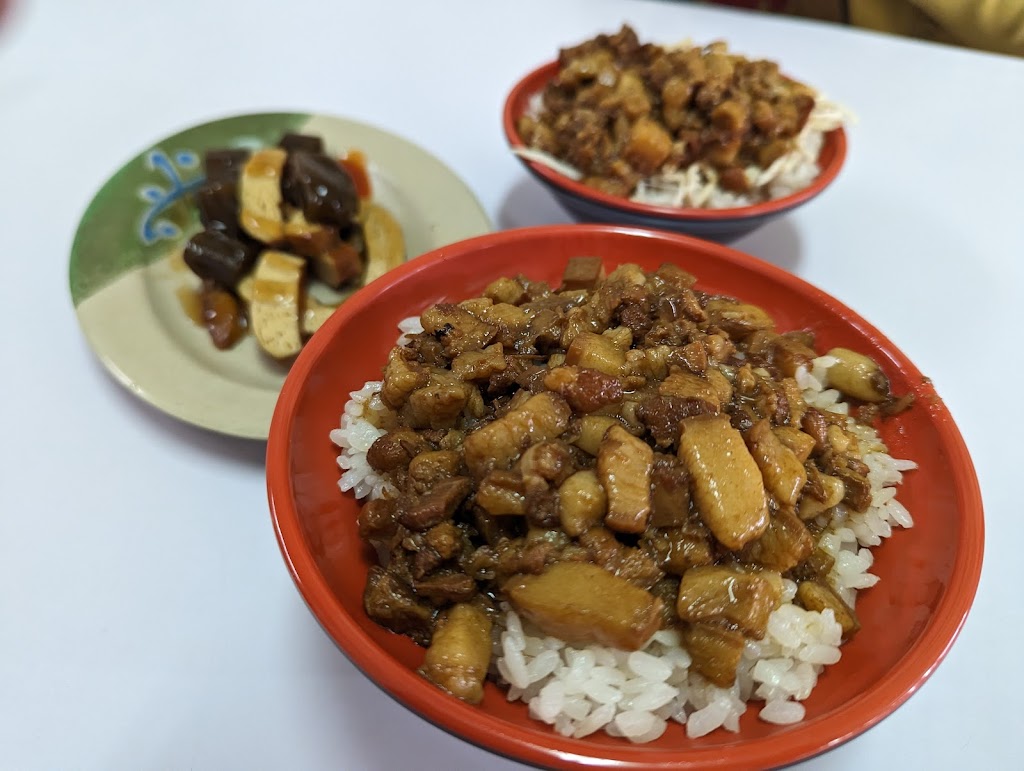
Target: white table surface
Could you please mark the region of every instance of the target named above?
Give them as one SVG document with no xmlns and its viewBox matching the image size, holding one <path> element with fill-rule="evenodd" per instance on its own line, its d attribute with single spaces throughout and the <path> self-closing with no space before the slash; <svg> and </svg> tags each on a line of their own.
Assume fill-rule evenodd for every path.
<svg viewBox="0 0 1024 771">
<path fill-rule="evenodd" d="M 1024 530 L 1019 491 L 1021 453 L 1014 414 L 989 396 L 1017 392 L 1024 373 L 1015 345 L 1024 298 L 1024 149 L 1024 62 L 818 25 L 668 2 L 611 0 L 410 2 L 247 1 L 19 0 L 0 28 L 0 274 L 0 372 L 0 769 L 512 769 L 520 766 L 450 737 L 386 697 L 342 656 L 307 611 L 281 560 L 269 521 L 263 478 L 263 444 L 215 436 L 163 416 L 115 385 L 90 352 L 77 326 L 67 289 L 67 257 L 76 222 L 105 176 L 149 143 L 187 125 L 225 114 L 277 109 L 336 113 L 378 125 L 422 143 L 468 181 L 499 228 L 569 220 L 507 152 L 498 122 L 504 94 L 519 75 L 552 57 L 556 48 L 630 21 L 645 40 L 727 38 L 739 52 L 773 58 L 857 112 L 848 164 L 832 188 L 809 206 L 743 239 L 737 246 L 796 273 L 845 301 L 881 328 L 935 381 L 973 453 L 987 508 L 987 553 L 978 599 L 956 646 L 920 692 L 877 728 L 805 767 L 814 769 L 1018 767 L 1020 669 L 1012 666 L 1024 624 L 1020 551 Z M 998 390 L 983 389 L 980 367 L 990 367 Z"/>
</svg>

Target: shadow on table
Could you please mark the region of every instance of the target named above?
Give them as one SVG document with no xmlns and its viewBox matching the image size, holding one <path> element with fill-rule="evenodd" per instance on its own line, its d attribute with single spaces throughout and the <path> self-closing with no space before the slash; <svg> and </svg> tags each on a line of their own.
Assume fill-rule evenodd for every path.
<svg viewBox="0 0 1024 771">
<path fill-rule="evenodd" d="M 539 225 L 575 222 L 561 207 L 554 196 L 532 177 L 523 176 L 514 184 L 499 207 L 497 224 L 500 229 L 509 229 Z M 800 234 L 790 218 L 782 217 L 767 224 L 747 235 L 728 244 L 735 249 L 752 254 L 789 272 L 796 273 L 802 260 Z"/>
<path fill-rule="evenodd" d="M 742 252 L 748 253 L 791 273 L 797 273 L 803 259 L 800 232 L 789 217 L 781 217 L 761 227 L 749 234 L 730 243 L 729 246 Z"/>
<path fill-rule="evenodd" d="M 523 227 L 550 224 L 561 224 L 573 221 L 558 203 L 554 196 L 532 177 L 524 176 L 519 178 L 509 191 L 499 207 L 497 224 L 499 229 L 511 229 Z"/>
<path fill-rule="evenodd" d="M 240 464 L 261 468 L 265 465 L 266 444 L 264 440 L 245 439 L 221 434 L 189 424 L 162 412 L 145 401 L 130 394 L 95 357 L 91 357 L 91 365 L 100 371 L 127 412 L 136 416 L 139 421 L 151 424 L 159 433 L 192 448 L 199 448 Z"/>
</svg>

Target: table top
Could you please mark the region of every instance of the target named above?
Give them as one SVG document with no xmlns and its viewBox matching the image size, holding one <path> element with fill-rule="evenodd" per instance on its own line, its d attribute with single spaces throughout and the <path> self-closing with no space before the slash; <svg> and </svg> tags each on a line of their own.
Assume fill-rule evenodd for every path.
<svg viewBox="0 0 1024 771">
<path fill-rule="evenodd" d="M 264 444 L 213 435 L 162 415 L 117 386 L 94 357 L 79 330 L 67 291 L 67 259 L 76 223 L 103 179 L 147 144 L 186 125 L 233 113 L 278 110 L 330 112 L 371 123 L 412 139 L 438 156 L 469 184 L 498 228 L 569 221 L 568 217 L 507 151 L 500 129 L 500 107 L 512 82 L 564 46 L 630 21 L 644 40 L 727 39 L 736 51 L 781 60 L 787 71 L 817 86 L 855 111 L 848 162 L 834 186 L 812 203 L 740 240 L 737 247 L 790 270 L 844 301 L 884 331 L 931 378 L 957 420 L 975 462 L 986 504 L 987 558 L 976 603 L 955 647 L 919 693 L 876 728 L 805 767 L 837 769 L 902 767 L 912 751 L 915 767 L 1010 766 L 1018 762 L 1015 703 L 1024 678 L 1009 665 L 1024 627 L 1024 604 L 1009 593 L 1024 577 L 1015 545 L 1024 541 L 1024 524 L 1014 492 L 1019 460 L 1004 406 L 980 390 L 980 366 L 993 363 L 998 384 L 1024 382 L 1021 360 L 1004 352 L 1024 297 L 1021 126 L 1024 122 L 1024 61 L 803 22 L 674 2 L 559 0 L 326 3 L 302 0 L 275 7 L 237 0 L 176 2 L 17 0 L 0 25 L 0 133 L 4 172 L 0 189 L 6 281 L 0 283 L 0 323 L 4 352 L 0 407 L 0 477 L 4 491 L 0 550 L 0 766 L 12 768 L 377 769 L 519 768 L 426 724 L 382 693 L 343 657 L 307 611 L 281 560 L 268 515 L 263 474 Z"/>
</svg>

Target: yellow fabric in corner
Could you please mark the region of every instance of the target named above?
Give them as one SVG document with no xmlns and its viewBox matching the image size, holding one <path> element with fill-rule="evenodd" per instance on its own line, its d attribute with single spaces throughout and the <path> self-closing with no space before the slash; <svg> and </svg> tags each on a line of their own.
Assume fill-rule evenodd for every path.
<svg viewBox="0 0 1024 771">
<path fill-rule="evenodd" d="M 856 26 L 919 38 L 951 43 L 995 52 L 1024 56 L 1024 0 L 851 0 L 849 4 L 850 22 Z"/>
</svg>

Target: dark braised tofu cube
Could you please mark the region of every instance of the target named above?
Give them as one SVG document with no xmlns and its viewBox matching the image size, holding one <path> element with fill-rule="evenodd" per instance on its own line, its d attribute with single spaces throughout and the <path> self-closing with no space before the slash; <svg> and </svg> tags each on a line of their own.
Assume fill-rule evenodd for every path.
<svg viewBox="0 0 1024 771">
<path fill-rule="evenodd" d="M 585 289 L 593 289 L 598 282 L 605 277 L 605 273 L 602 258 L 598 257 L 575 257 L 569 259 L 562 277 L 561 291 Z"/>
</svg>

